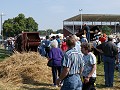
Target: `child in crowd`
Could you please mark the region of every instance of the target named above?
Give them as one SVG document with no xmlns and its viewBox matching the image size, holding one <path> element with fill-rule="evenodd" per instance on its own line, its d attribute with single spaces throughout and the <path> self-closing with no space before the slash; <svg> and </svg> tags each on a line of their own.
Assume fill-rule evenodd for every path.
<svg viewBox="0 0 120 90">
<path fill-rule="evenodd" d="M 82 72 L 83 78 L 83 86 L 82 90 L 96 90 L 94 84 L 96 80 L 96 57 L 91 51 L 91 45 L 88 43 L 85 42 L 81 44 L 81 50 L 84 55 L 83 54 L 83 59 L 85 66 L 84 64 L 83 74 Z"/>
</svg>

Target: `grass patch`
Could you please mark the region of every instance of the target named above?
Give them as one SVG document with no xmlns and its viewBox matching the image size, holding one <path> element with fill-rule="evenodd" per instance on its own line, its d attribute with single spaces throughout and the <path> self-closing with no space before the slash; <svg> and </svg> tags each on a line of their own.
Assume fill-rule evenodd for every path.
<svg viewBox="0 0 120 90">
<path fill-rule="evenodd" d="M 104 68 L 103 61 L 101 64 L 97 65 L 97 73 L 96 86 L 97 90 L 120 90 L 120 81 L 118 77 L 118 72 L 119 71 L 115 70 L 114 75 L 114 87 L 110 88 L 106 88 L 105 86 L 104 77 Z"/>
<path fill-rule="evenodd" d="M 2 61 L 6 58 L 10 56 L 12 53 L 7 50 L 3 49 L 0 49 L 0 61 Z"/>
</svg>

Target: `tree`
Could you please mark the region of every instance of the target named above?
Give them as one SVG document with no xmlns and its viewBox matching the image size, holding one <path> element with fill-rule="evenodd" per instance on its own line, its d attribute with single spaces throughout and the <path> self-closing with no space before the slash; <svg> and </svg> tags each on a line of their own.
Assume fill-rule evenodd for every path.
<svg viewBox="0 0 120 90">
<path fill-rule="evenodd" d="M 30 17 L 26 19 L 26 29 L 30 31 L 37 31 L 38 29 L 38 25 L 32 17 Z"/>
<path fill-rule="evenodd" d="M 112 29 L 110 27 L 106 26 L 102 26 L 101 30 L 102 28 L 102 33 L 107 33 L 105 34 L 110 35 L 112 31 Z"/>
<path fill-rule="evenodd" d="M 4 21 L 3 26 L 3 36 L 6 37 L 4 36 L 8 37 L 17 35 L 23 31 L 31 32 L 39 30 L 38 29 L 38 25 L 32 17 L 25 18 L 25 15 L 23 14 L 19 14 L 17 17 L 10 19 Z"/>
<path fill-rule="evenodd" d="M 47 34 L 45 30 L 41 30 L 37 32 L 41 33 L 39 34 L 41 35 L 45 35 L 46 37 L 46 33 Z"/>
<path fill-rule="evenodd" d="M 53 31 L 52 29 L 47 29 L 46 32 L 47 35 L 49 35 L 54 32 Z"/>
<path fill-rule="evenodd" d="M 62 33 L 63 35 L 63 29 L 59 29 L 55 32 L 58 33 Z"/>
</svg>

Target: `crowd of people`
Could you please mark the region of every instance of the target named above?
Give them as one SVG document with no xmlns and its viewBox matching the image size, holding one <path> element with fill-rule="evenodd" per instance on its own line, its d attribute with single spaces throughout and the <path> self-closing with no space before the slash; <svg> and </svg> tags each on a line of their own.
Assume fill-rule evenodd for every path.
<svg viewBox="0 0 120 90">
<path fill-rule="evenodd" d="M 58 87 L 56 86 L 61 86 L 61 90 L 97 90 L 95 89 L 96 73 L 96 65 L 100 64 L 102 61 L 104 65 L 104 69 L 105 85 L 107 87 L 113 87 L 114 77 L 114 72 L 115 64 L 119 64 L 119 73 L 120 71 L 120 39 L 117 35 L 117 37 L 115 37 L 111 35 L 107 36 L 104 32 L 103 34 L 96 30 L 95 33 L 93 40 L 93 41 L 88 40 L 86 37 L 86 35 L 82 35 L 81 38 L 80 38 L 75 35 L 70 35 L 62 39 L 61 40 L 59 36 L 54 36 L 50 38 L 49 35 L 48 37 L 47 35 L 45 40 L 42 40 L 41 44 L 38 48 L 40 54 L 48 58 L 48 60 L 53 60 L 52 66 L 53 86 Z"/>
<path fill-rule="evenodd" d="M 9 37 L 9 38 L 3 41 L 3 45 L 5 50 L 8 50 L 9 53 L 13 53 L 15 48 L 15 39 L 13 37 Z"/>
<path fill-rule="evenodd" d="M 95 89 L 96 73 L 96 68 L 102 61 L 104 65 L 104 73 L 105 87 L 113 87 L 114 77 L 114 72 L 116 64 L 117 64 L 117 66 L 119 73 L 118 77 L 120 78 L 120 36 L 110 35 L 106 35 L 105 33 L 101 33 L 99 30 L 95 30 L 95 33 L 93 39 L 92 38 L 93 41 L 90 40 L 90 28 L 86 25 L 85 24 L 84 29 L 86 32 L 87 33 L 80 36 L 82 37 L 78 37 L 75 35 L 70 35 L 61 39 L 61 37 L 57 35 L 58 36 L 51 36 L 53 37 L 45 36 L 47 37 L 43 40 L 41 40 L 41 42 L 39 46 L 38 45 L 38 50 L 41 56 L 43 56 L 47 58 L 49 60 L 47 61 L 52 60 L 52 64 L 51 68 L 52 72 L 53 82 L 52 86 L 57 87 L 57 86 L 61 86 L 61 90 L 97 90 Z M 5 49 L 7 49 L 11 52 L 13 52 L 14 48 L 14 39 L 11 38 L 6 41 L 4 41 L 4 45 Z"/>
</svg>

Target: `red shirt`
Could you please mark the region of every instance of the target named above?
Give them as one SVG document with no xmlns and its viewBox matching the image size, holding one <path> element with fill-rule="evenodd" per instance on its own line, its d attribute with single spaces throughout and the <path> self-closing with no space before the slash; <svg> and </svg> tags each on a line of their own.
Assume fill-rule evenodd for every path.
<svg viewBox="0 0 120 90">
<path fill-rule="evenodd" d="M 66 42 L 62 42 L 62 43 L 61 47 L 62 51 L 66 51 L 68 48 Z"/>
<path fill-rule="evenodd" d="M 105 42 L 106 41 L 106 37 L 101 37 L 100 36 L 99 41 L 101 41 L 101 43 Z"/>
</svg>

